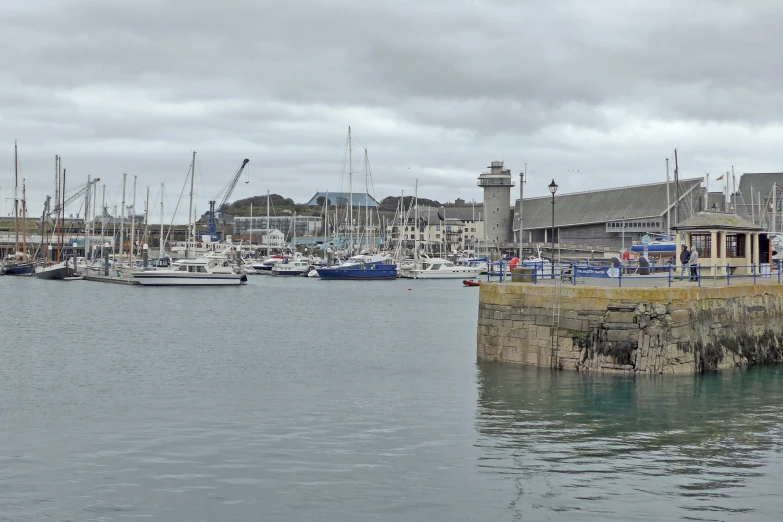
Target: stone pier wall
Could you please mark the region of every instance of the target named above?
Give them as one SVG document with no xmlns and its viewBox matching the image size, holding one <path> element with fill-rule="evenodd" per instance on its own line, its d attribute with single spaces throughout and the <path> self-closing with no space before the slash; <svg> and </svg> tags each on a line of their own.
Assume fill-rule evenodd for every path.
<svg viewBox="0 0 783 522">
<path fill-rule="evenodd" d="M 563 286 L 560 290 L 560 314 L 558 328 L 553 325 L 553 305 L 556 290 L 552 286 L 506 283 L 482 283 L 480 288 L 477 353 L 478 359 L 529 364 L 564 369 L 637 373 L 692 373 L 747 365 L 783 362 L 783 285 L 741 285 L 719 288 L 624 288 Z"/>
</svg>

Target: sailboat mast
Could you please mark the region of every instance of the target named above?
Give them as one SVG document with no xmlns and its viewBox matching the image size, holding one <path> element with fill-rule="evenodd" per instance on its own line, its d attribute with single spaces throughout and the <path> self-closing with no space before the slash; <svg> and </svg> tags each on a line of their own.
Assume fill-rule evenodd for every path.
<svg viewBox="0 0 783 522">
<path fill-rule="evenodd" d="M 414 201 L 415 209 L 414 216 L 415 214 L 414 239 L 414 262 L 417 263 L 419 254 L 419 219 L 418 196 L 418 179 L 416 179 L 415 184 Z"/>
<path fill-rule="evenodd" d="M 353 255 L 353 220 L 352 175 L 352 155 L 351 132 L 351 128 L 349 125 L 348 130 L 348 143 L 349 165 L 349 256 Z"/>
<path fill-rule="evenodd" d="M 669 162 L 669 158 L 666 158 L 665 165 L 666 163 L 666 180 L 667 202 L 667 214 L 666 218 L 667 228 L 667 241 L 671 235 L 671 227 L 670 188 Z"/>
<path fill-rule="evenodd" d="M 89 236 L 90 230 L 88 216 L 90 210 L 91 200 L 92 183 L 90 174 L 88 176 L 88 180 L 87 189 L 85 193 L 85 202 L 84 225 L 85 232 L 84 237 L 84 250 L 85 264 L 88 258 L 89 248 Z M 74 256 L 74 268 L 76 268 L 75 259 L 75 253 Z"/>
<path fill-rule="evenodd" d="M 158 259 L 162 258 L 165 244 L 164 239 L 164 185 L 165 184 L 161 183 L 161 200 L 160 205 L 161 209 L 160 214 L 160 231 L 159 248 Z"/>
<path fill-rule="evenodd" d="M 326 194 L 325 202 L 324 217 L 324 241 L 327 242 L 329 237 L 328 220 L 328 211 L 329 197 L 329 193 L 327 189 Z"/>
<path fill-rule="evenodd" d="M 147 190 L 145 208 L 145 224 L 143 236 L 143 244 L 148 244 L 148 237 L 149 215 L 149 186 L 147 186 Z"/>
<path fill-rule="evenodd" d="M 133 186 L 132 211 L 129 216 L 131 220 L 130 240 L 129 257 L 129 263 L 135 263 L 135 245 L 136 241 L 135 234 L 136 208 L 135 210 L 136 198 L 136 191 L 137 175 L 134 175 Z"/>
<path fill-rule="evenodd" d="M 66 179 L 66 169 L 62 169 L 62 174 L 60 188 L 60 196 L 62 200 L 60 207 L 61 219 L 60 234 L 58 246 L 58 262 L 62 262 L 62 251 L 64 239 L 65 208 L 65 203 L 66 199 L 65 195 Z"/>
<path fill-rule="evenodd" d="M 17 142 L 15 139 L 14 150 L 14 167 L 15 177 L 14 200 L 15 224 L 15 247 L 14 254 L 19 251 L 19 211 L 18 188 L 18 155 Z"/>
<path fill-rule="evenodd" d="M 126 183 L 127 174 L 123 172 L 123 185 L 121 207 L 121 216 L 120 229 L 119 236 L 120 234 L 119 249 L 119 256 L 120 260 L 122 260 L 124 249 L 124 232 L 125 210 Z"/>
<path fill-rule="evenodd" d="M 186 243 L 186 253 L 185 257 L 188 258 L 190 257 L 190 249 L 191 237 L 193 242 L 195 242 L 195 234 L 191 235 L 193 212 L 193 197 L 194 187 L 195 169 L 196 151 L 194 150 L 192 154 L 191 175 L 190 195 L 189 212 L 188 235 Z"/>
<path fill-rule="evenodd" d="M 679 190 L 679 180 L 678 159 L 677 150 L 676 147 L 674 151 L 675 163 L 674 175 L 675 191 L 675 223 L 680 223 L 679 210 L 680 197 Z"/>
<path fill-rule="evenodd" d="M 101 239 L 101 249 L 105 248 L 105 238 L 104 234 L 105 228 L 105 218 L 108 214 L 105 202 L 106 187 L 105 183 L 102 186 L 102 206 L 101 204 L 102 212 L 102 216 Z"/>
<path fill-rule="evenodd" d="M 26 182 L 23 178 L 22 201 L 22 206 L 23 240 L 23 252 L 24 256 L 22 260 L 27 261 L 27 241 L 26 232 L 27 228 L 26 219 Z"/>
<path fill-rule="evenodd" d="M 369 226 L 370 222 L 368 209 L 369 209 L 367 200 L 368 196 L 369 189 L 368 184 L 369 168 L 368 153 L 366 147 L 364 151 L 365 167 L 365 193 L 364 197 L 365 201 L 365 233 L 366 237 L 365 244 L 369 250 L 369 241 L 370 237 Z"/>
<path fill-rule="evenodd" d="M 101 179 L 97 178 L 93 181 L 92 192 L 92 205 L 91 228 L 91 236 L 95 236 L 95 222 L 96 218 L 97 198 L 97 191 L 98 187 L 97 183 Z M 93 265 L 95 260 L 93 255 Z"/>
<path fill-rule="evenodd" d="M 267 190 L 267 194 L 266 217 L 266 221 L 265 225 L 266 231 L 265 237 L 266 243 L 266 255 L 269 256 L 270 242 L 269 234 L 270 228 L 270 192 L 271 191 Z"/>
</svg>

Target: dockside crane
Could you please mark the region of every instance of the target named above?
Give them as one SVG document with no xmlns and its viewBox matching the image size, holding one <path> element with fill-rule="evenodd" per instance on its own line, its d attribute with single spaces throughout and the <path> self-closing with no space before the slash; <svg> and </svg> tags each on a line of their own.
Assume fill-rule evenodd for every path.
<svg viewBox="0 0 783 522">
<path fill-rule="evenodd" d="M 217 224 L 216 212 L 222 214 L 228 206 L 228 202 L 249 160 L 246 158 L 224 187 L 218 193 L 213 200 L 209 202 L 209 217 L 207 234 L 213 237 L 217 235 Z M 216 208 L 216 202 L 220 200 L 220 204 Z"/>
</svg>

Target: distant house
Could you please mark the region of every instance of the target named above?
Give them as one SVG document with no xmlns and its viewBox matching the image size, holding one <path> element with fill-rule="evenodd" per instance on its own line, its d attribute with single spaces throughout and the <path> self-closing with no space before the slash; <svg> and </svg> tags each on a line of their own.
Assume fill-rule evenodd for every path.
<svg viewBox="0 0 783 522">
<path fill-rule="evenodd" d="M 351 202 L 354 207 L 363 207 L 376 208 L 380 206 L 378 202 L 373 197 L 368 194 L 362 193 L 353 193 L 341 192 L 317 192 L 306 205 L 317 207 L 324 205 L 323 204 L 327 197 L 330 206 L 346 206 Z"/>
</svg>

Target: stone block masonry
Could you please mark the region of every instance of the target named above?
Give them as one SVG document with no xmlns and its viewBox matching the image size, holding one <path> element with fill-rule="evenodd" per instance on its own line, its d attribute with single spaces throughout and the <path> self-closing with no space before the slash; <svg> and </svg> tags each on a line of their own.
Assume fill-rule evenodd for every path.
<svg viewBox="0 0 783 522">
<path fill-rule="evenodd" d="M 551 286 L 508 283 L 482 283 L 480 289 L 477 343 L 478 359 L 527 364 L 572 370 L 655 374 L 694 373 L 749 365 L 783 362 L 783 285 L 742 285 L 714 288 L 624 288 L 572 286 L 567 285 L 557 290 Z M 553 305 L 559 292 L 560 300 L 559 318 L 553 318 Z"/>
</svg>

